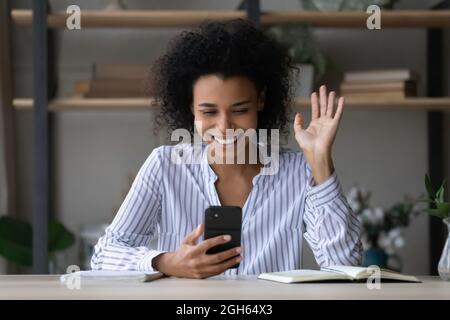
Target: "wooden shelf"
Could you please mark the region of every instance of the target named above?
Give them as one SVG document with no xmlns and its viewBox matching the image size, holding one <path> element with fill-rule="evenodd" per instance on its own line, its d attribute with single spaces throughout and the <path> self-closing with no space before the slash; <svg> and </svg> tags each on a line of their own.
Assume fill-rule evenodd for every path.
<svg viewBox="0 0 450 320">
<path fill-rule="evenodd" d="M 151 109 L 151 99 L 141 98 L 61 98 L 50 101 L 49 112 L 104 110 L 104 111 L 119 110 L 125 111 L 132 110 L 140 110 Z M 423 111 L 435 110 L 450 111 L 450 97 L 436 98 L 417 98 L 397 99 L 364 100 L 358 99 L 347 99 L 345 104 L 347 108 L 362 109 L 399 110 L 403 109 L 410 110 L 425 110 Z M 32 110 L 33 99 L 14 99 L 13 104 L 16 110 Z M 294 108 L 310 108 L 310 103 L 308 99 L 299 98 L 294 100 Z"/>
<path fill-rule="evenodd" d="M 205 20 L 220 21 L 246 17 L 245 11 L 134 11 L 127 10 L 123 11 L 98 11 L 82 10 L 81 28 L 139 28 L 162 27 L 187 27 L 196 25 Z M 261 24 L 267 26 L 293 23 L 304 24 L 310 24 L 316 27 L 357 28 L 366 28 L 366 19 L 370 15 L 364 12 L 352 11 L 330 12 L 302 11 L 281 11 L 277 12 L 261 12 Z M 440 10 L 436 11 L 424 10 L 383 10 L 381 20 L 382 28 L 443 27 L 450 27 L 450 10 Z M 20 26 L 32 26 L 32 10 L 12 10 L 11 14 L 13 22 Z M 68 14 L 64 12 L 55 12 L 48 15 L 48 27 L 53 28 L 66 28 L 66 18 Z"/>
<path fill-rule="evenodd" d="M 141 98 L 58 98 L 49 102 L 48 109 L 51 112 L 69 111 L 74 110 L 78 111 L 85 110 L 128 110 L 151 109 L 151 99 Z M 16 110 L 30 110 L 33 106 L 33 99 L 13 99 L 13 105 Z"/>
</svg>

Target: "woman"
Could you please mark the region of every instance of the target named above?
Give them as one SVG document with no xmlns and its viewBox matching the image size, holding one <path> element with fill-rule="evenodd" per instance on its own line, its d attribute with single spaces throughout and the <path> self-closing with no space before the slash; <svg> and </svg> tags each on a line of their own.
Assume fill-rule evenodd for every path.
<svg viewBox="0 0 450 320">
<path fill-rule="evenodd" d="M 186 129 L 193 133 L 195 128 L 202 138 L 202 155 L 200 163 L 175 163 L 171 157 L 174 146 L 164 146 L 154 149 L 139 172 L 115 219 L 98 242 L 91 263 L 93 269 L 159 271 L 171 276 L 194 278 L 203 278 L 220 274 L 258 274 L 262 272 L 301 269 L 303 236 L 309 243 L 320 266 L 334 265 L 358 265 L 361 259 L 360 226 L 345 199 L 335 172 L 331 155 L 332 146 L 343 111 L 344 101 L 341 97 L 335 106 L 335 92 L 327 93 L 325 86 L 311 96 L 312 120 L 307 128 L 300 113 L 295 116 L 293 127 L 300 151 L 280 150 L 278 156 L 278 171 L 271 174 L 262 174 L 264 158 L 260 154 L 252 164 L 249 160 L 249 142 L 244 143 L 245 163 L 210 160 L 233 155 L 234 160 L 240 152 L 237 147 L 241 137 L 227 135 L 227 130 L 280 129 L 284 132 L 290 100 L 290 76 L 292 68 L 285 48 L 242 19 L 229 22 L 204 24 L 197 29 L 183 33 L 177 37 L 166 54 L 157 61 L 157 101 L 161 108 L 158 124 L 168 124 L 171 129 Z M 226 236 L 203 240 L 204 227 L 202 223 L 204 211 L 209 205 L 234 205 L 243 208 L 242 236 L 241 247 L 215 254 L 205 254 L 209 248 L 231 240 Z M 158 250 L 146 247 L 158 229 L 159 233 Z M 239 269 L 229 269 L 239 261 Z"/>
</svg>

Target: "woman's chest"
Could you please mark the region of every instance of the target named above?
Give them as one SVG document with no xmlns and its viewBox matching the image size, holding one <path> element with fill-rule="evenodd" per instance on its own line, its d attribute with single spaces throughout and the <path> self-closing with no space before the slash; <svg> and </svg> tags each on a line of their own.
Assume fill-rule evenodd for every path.
<svg viewBox="0 0 450 320">
<path fill-rule="evenodd" d="M 238 179 L 234 180 L 218 180 L 215 184 L 215 188 L 220 201 L 221 205 L 228 206 L 238 206 L 243 208 L 251 192 L 253 187 L 251 179 Z"/>
</svg>

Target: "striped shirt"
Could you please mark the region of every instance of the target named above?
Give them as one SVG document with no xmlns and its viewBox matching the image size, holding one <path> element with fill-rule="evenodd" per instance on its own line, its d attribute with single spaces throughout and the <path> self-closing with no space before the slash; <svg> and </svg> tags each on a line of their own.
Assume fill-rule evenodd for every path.
<svg viewBox="0 0 450 320">
<path fill-rule="evenodd" d="M 257 174 L 253 179 L 253 187 L 243 207 L 241 243 L 242 248 L 240 268 L 226 270 L 225 275 L 247 274 L 298 269 L 302 268 L 302 245 L 303 237 L 308 242 L 319 266 L 338 265 L 359 265 L 361 260 L 360 224 L 347 202 L 335 172 L 325 181 L 318 185 L 314 185 L 311 170 L 302 152 L 285 149 L 279 149 L 279 171 L 272 175 Z M 206 148 L 203 144 L 202 160 L 197 164 L 177 164 L 170 160 L 174 146 L 161 146 L 153 150 L 139 171 L 129 191 L 116 216 L 96 245 L 91 262 L 92 270 L 129 270 L 152 271 L 152 259 L 161 253 L 175 251 L 186 235 L 190 233 L 202 222 L 205 209 L 212 205 L 221 205 L 215 186 L 216 175 L 208 163 Z M 157 249 L 147 247 L 154 236 L 159 236 Z"/>
</svg>

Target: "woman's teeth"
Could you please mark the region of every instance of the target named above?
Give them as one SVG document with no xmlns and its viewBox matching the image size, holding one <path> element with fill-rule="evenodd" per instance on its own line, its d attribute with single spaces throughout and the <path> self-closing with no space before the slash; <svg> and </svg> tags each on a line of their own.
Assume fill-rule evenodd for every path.
<svg viewBox="0 0 450 320">
<path fill-rule="evenodd" d="M 225 145 L 232 144 L 236 141 L 236 137 L 226 139 L 222 139 L 218 137 L 214 137 L 215 140 L 220 144 Z"/>
</svg>

